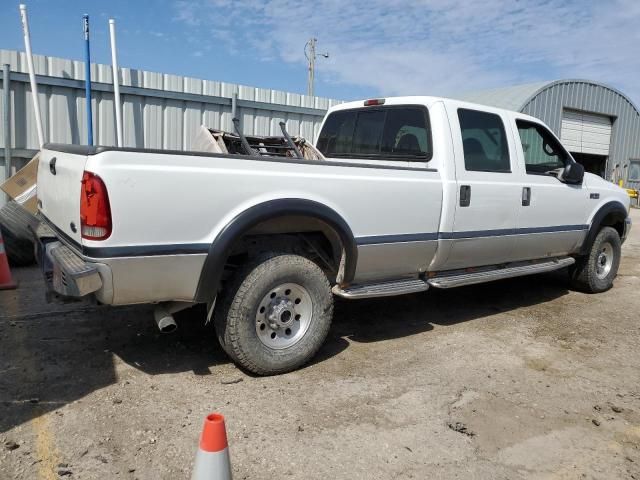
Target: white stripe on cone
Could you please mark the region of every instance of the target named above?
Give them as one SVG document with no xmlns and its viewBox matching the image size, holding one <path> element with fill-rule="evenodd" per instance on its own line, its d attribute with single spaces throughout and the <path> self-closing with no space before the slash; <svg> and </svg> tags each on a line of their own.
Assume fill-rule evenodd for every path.
<svg viewBox="0 0 640 480">
<path fill-rule="evenodd" d="M 208 452 L 204 451 L 199 448 L 197 454 L 191 480 L 232 480 L 231 469 L 228 447 L 218 452 Z"/>
</svg>

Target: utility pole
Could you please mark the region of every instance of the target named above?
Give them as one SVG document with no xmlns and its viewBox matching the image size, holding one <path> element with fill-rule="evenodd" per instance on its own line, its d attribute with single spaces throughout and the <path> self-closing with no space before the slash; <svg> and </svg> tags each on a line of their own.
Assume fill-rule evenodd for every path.
<svg viewBox="0 0 640 480">
<path fill-rule="evenodd" d="M 306 57 L 308 61 L 308 75 L 307 96 L 314 96 L 315 65 L 315 61 L 318 55 L 319 56 L 326 58 L 328 58 L 330 54 L 324 53 L 316 54 L 316 48 L 317 38 L 311 38 L 305 45 L 304 52 Z"/>
</svg>

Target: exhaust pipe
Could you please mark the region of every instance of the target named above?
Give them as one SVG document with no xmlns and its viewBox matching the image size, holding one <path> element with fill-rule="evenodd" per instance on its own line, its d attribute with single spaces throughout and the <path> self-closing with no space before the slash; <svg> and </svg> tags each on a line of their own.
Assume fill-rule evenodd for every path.
<svg viewBox="0 0 640 480">
<path fill-rule="evenodd" d="M 190 307 L 195 303 L 187 302 L 167 302 L 158 305 L 154 311 L 154 319 L 161 333 L 173 333 L 178 327 L 172 314 Z"/>
<path fill-rule="evenodd" d="M 168 312 L 164 307 L 158 306 L 154 311 L 154 318 L 159 330 L 163 333 L 170 333 L 174 332 L 177 328 L 177 324 L 174 319 L 172 314 Z"/>
</svg>

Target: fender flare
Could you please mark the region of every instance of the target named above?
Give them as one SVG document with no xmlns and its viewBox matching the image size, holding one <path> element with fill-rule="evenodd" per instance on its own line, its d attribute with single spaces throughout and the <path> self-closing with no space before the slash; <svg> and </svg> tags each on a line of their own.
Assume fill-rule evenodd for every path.
<svg viewBox="0 0 640 480">
<path fill-rule="evenodd" d="M 613 214 L 616 220 L 624 221 L 628 215 L 627 210 L 621 202 L 617 201 L 610 201 L 601 206 L 592 219 L 590 227 L 580 250 L 580 255 L 587 255 L 592 244 L 601 228 L 603 220 L 609 215 Z"/>
<path fill-rule="evenodd" d="M 219 233 L 209 248 L 208 253 L 201 272 L 195 297 L 195 301 L 204 303 L 211 302 L 216 296 L 225 265 L 234 243 L 253 227 L 265 221 L 280 217 L 293 215 L 311 217 L 319 220 L 325 223 L 335 231 L 339 237 L 343 247 L 345 256 L 343 281 L 348 283 L 354 279 L 358 253 L 356 242 L 352 231 L 348 224 L 337 212 L 323 204 L 311 200 L 295 198 L 287 198 L 268 201 L 255 205 L 240 213 L 227 224 Z"/>
</svg>

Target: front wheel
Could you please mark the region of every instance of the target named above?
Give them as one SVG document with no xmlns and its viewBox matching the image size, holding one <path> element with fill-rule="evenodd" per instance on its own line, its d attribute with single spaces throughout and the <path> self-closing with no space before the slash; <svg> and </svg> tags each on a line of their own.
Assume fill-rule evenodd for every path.
<svg viewBox="0 0 640 480">
<path fill-rule="evenodd" d="M 613 227 L 603 227 L 596 237 L 587 255 L 577 259 L 575 264 L 570 269 L 571 283 L 574 288 L 590 293 L 598 293 L 610 289 L 617 274 L 621 256 L 621 241 L 618 233 Z"/>
<path fill-rule="evenodd" d="M 238 271 L 223 292 L 220 307 L 215 316 L 215 326 L 220 343 L 232 360 L 247 370 L 260 375 L 270 375 L 283 373 L 296 369 L 309 361 L 317 352 L 327 336 L 333 315 L 333 299 L 327 278 L 322 270 L 310 260 L 299 255 L 270 253 L 250 262 Z"/>
</svg>

